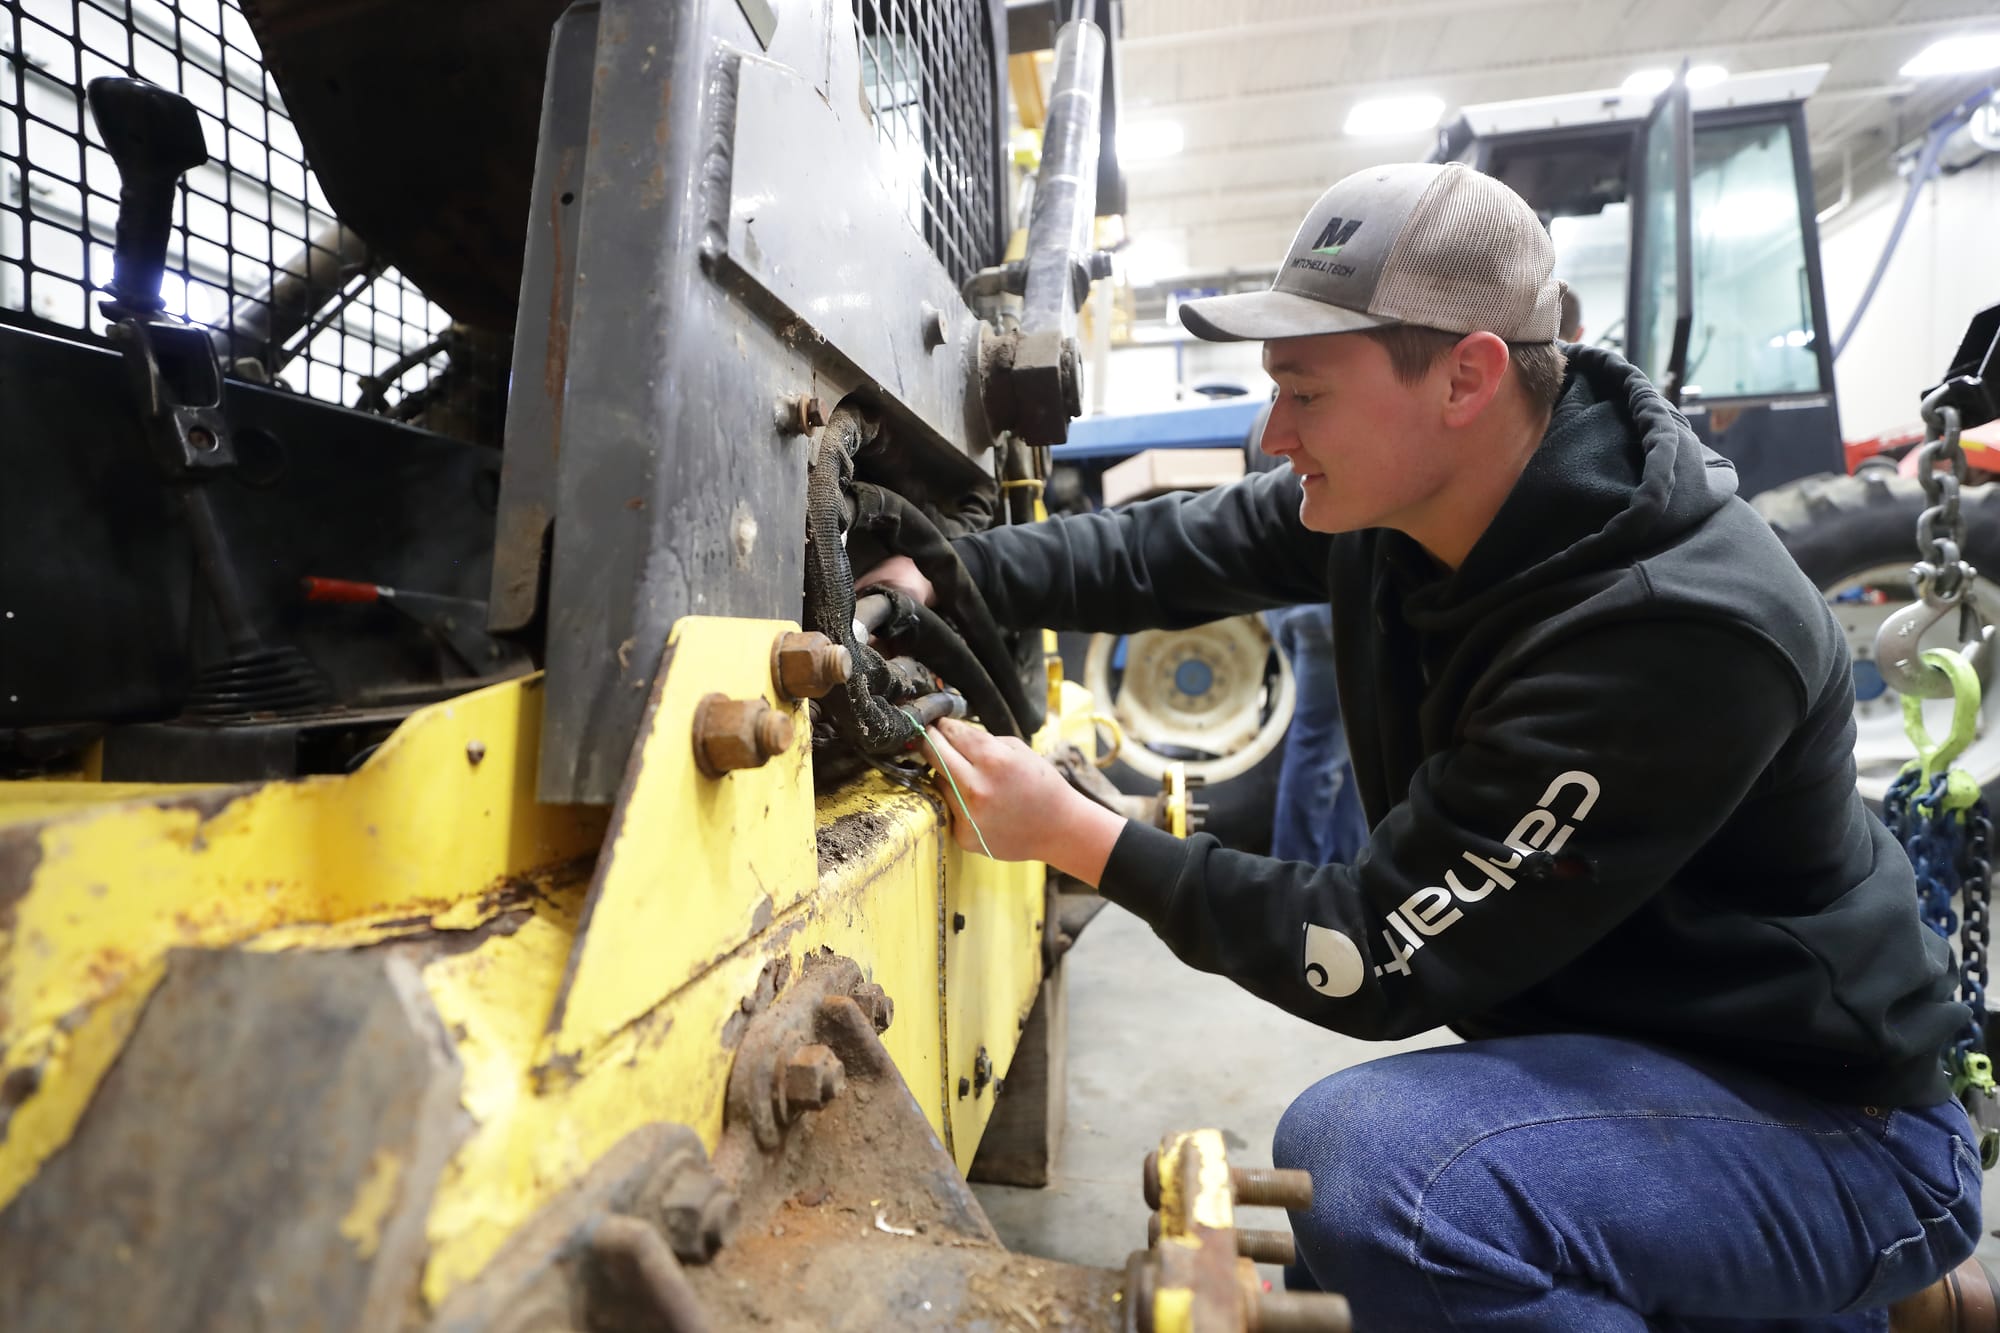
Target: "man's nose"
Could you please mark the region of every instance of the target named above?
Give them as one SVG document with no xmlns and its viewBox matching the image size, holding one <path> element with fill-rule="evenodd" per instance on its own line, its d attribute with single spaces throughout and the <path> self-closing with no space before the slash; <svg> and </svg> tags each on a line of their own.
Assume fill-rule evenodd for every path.
<svg viewBox="0 0 2000 1333">
<path fill-rule="evenodd" d="M 1274 402 L 1260 441 L 1260 448 L 1268 455 L 1281 458 L 1298 451 L 1300 446 L 1296 432 L 1289 418 L 1291 414 L 1284 397 L 1280 395 Z"/>
</svg>

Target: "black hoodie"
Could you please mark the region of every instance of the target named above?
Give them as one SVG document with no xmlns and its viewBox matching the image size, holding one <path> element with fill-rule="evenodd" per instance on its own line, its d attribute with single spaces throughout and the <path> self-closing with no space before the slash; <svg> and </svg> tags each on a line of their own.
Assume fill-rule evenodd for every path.
<svg viewBox="0 0 2000 1333">
<path fill-rule="evenodd" d="M 1411 539 L 1381 528 L 1329 538 L 1301 526 L 1297 476 L 1273 471 L 1197 496 L 1171 495 L 1116 511 L 992 531 L 958 546 L 1002 622 L 1111 632 L 1180 627 L 1261 608 L 1331 598 L 1342 707 L 1372 842 L 1353 864 L 1318 867 L 1258 857 L 1128 823 L 1103 874 L 1101 893 L 1145 918 L 1180 957 L 1322 1025 L 1365 1038 L 1392 1038 L 1447 1023 L 1465 1036 L 1593 1030 L 1651 1040 L 1759 1070 L 1812 1094 L 1853 1104 L 1922 1105 L 1948 1096 L 1940 1054 L 1968 1017 L 1953 997 L 1946 944 L 1919 922 L 1911 863 L 1855 793 L 1850 652 L 1824 600 L 1736 490 L 1734 472 L 1632 366 L 1601 350 L 1570 348 L 1571 368 L 1545 437 L 1502 508 L 1456 572 L 1446 573 Z"/>
</svg>

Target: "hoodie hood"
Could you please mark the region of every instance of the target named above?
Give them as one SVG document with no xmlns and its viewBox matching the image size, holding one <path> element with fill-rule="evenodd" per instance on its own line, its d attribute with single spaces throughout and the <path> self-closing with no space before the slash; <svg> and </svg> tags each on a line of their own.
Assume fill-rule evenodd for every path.
<svg viewBox="0 0 2000 1333">
<path fill-rule="evenodd" d="M 1601 348 L 1565 345 L 1569 368 L 1546 434 L 1504 504 L 1457 571 L 1405 589 L 1403 613 L 1415 629 L 1442 632 L 1483 617 L 1498 603 L 1514 600 L 1582 571 L 1622 563 L 1666 546 L 1727 503 L 1737 491 L 1734 465 L 1702 444 L 1684 417 L 1627 361 Z M 1411 548 L 1392 557 L 1406 570 L 1423 566 L 1417 544 L 1399 536 L 1394 544 Z"/>
</svg>

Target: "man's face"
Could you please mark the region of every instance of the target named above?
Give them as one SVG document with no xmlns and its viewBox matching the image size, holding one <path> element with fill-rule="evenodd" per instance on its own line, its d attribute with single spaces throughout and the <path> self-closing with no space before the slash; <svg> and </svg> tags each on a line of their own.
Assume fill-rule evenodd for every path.
<svg viewBox="0 0 2000 1333">
<path fill-rule="evenodd" d="M 1263 363 L 1279 389 L 1263 436 L 1262 449 L 1288 462 L 1304 481 L 1301 521 L 1310 530 L 1333 533 L 1390 525 L 1433 496 L 1448 478 L 1448 451 L 1440 447 L 1438 409 L 1442 386 L 1431 382 L 1448 373 L 1440 367 L 1413 386 L 1398 381 L 1386 351 L 1370 338 L 1349 333 L 1266 342 Z"/>
</svg>

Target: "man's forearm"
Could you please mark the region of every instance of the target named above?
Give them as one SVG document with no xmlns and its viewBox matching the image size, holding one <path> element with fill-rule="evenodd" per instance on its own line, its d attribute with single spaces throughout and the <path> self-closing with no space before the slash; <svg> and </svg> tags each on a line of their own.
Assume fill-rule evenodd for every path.
<svg viewBox="0 0 2000 1333">
<path fill-rule="evenodd" d="M 1128 821 L 1123 817 L 1073 792 L 1075 800 L 1064 805 L 1055 821 L 1042 859 L 1050 866 L 1093 887 L 1099 884 L 1112 851 Z"/>
</svg>

